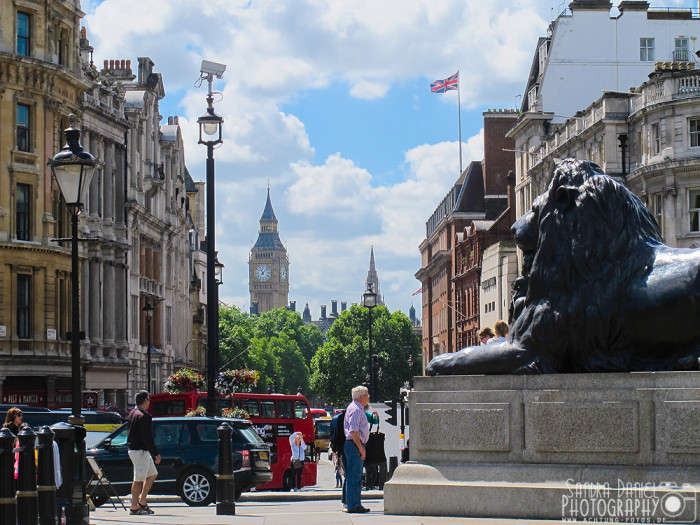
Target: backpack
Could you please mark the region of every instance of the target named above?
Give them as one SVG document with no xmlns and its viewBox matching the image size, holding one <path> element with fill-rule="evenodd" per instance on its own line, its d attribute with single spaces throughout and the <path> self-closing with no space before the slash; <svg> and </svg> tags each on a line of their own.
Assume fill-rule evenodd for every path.
<svg viewBox="0 0 700 525">
<path fill-rule="evenodd" d="M 330 446 L 332 451 L 338 453 L 342 453 L 346 439 L 344 432 L 344 427 L 345 409 L 339 413 L 333 416 L 330 427 Z"/>
</svg>

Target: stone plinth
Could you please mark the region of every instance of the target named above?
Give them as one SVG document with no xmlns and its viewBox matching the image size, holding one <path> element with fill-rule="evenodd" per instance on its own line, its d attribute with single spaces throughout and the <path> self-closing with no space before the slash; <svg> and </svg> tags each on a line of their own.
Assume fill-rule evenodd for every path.
<svg viewBox="0 0 700 525">
<path fill-rule="evenodd" d="M 410 463 L 400 466 L 385 487 L 385 512 L 390 514 L 433 515 L 542 519 L 585 518 L 662 519 L 696 523 L 700 512 L 693 512 L 700 483 L 700 372 L 648 372 L 644 373 L 517 376 L 461 376 L 417 377 L 410 398 Z M 590 506 L 596 513 L 587 515 Z"/>
</svg>

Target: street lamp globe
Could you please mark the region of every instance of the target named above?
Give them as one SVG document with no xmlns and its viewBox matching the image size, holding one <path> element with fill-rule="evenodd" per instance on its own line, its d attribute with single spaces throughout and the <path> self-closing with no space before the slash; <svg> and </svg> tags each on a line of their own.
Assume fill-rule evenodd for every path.
<svg viewBox="0 0 700 525">
<path fill-rule="evenodd" d="M 153 306 L 150 302 L 146 302 L 146 304 L 142 309 L 148 319 L 152 319 L 153 313 L 155 308 Z"/>
<path fill-rule="evenodd" d="M 198 118 L 199 130 L 199 144 L 218 144 L 222 142 L 222 138 L 223 118 L 215 113 L 211 104 L 204 115 Z"/>
<path fill-rule="evenodd" d="M 363 306 L 367 308 L 371 308 L 376 307 L 377 295 L 372 289 L 370 284 L 367 289 L 364 293 L 362 297 Z"/>
<path fill-rule="evenodd" d="M 223 272 L 224 264 L 219 261 L 217 256 L 215 259 L 214 266 L 214 270 L 216 282 L 217 285 L 223 284 Z"/>
<path fill-rule="evenodd" d="M 66 143 L 61 151 L 48 161 L 48 165 L 51 169 L 68 208 L 75 214 L 79 213 L 86 201 L 87 193 L 96 165 L 95 158 L 88 152 L 84 150 L 79 141 L 81 131 L 75 125 L 76 116 L 71 113 L 69 127 L 64 130 L 66 137 Z"/>
</svg>

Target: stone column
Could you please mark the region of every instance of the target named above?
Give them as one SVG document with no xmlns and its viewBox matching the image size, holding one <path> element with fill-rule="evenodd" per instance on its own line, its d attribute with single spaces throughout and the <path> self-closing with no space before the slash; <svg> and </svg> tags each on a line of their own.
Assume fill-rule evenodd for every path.
<svg viewBox="0 0 700 525">
<path fill-rule="evenodd" d="M 115 186 L 114 182 L 115 172 L 115 168 L 114 151 L 115 153 L 114 143 L 110 141 L 111 142 L 105 142 L 104 149 L 105 158 L 104 159 L 104 211 L 103 218 L 108 221 L 113 221 L 114 217 L 114 192 Z"/>
<path fill-rule="evenodd" d="M 105 260 L 103 268 L 104 274 L 104 288 L 105 292 L 103 296 L 103 338 L 105 343 L 114 343 L 115 323 L 116 322 L 114 309 L 115 299 L 115 269 L 113 260 Z"/>
<path fill-rule="evenodd" d="M 127 295 L 128 291 L 127 286 L 127 269 L 125 263 L 117 263 L 115 266 L 115 302 L 114 307 L 116 324 L 115 327 L 115 339 L 118 346 L 126 348 L 128 340 L 127 337 Z M 118 255 L 117 260 L 123 260 L 125 255 L 122 251 Z"/>
<path fill-rule="evenodd" d="M 122 225 L 125 223 L 124 211 L 125 199 L 124 191 L 125 172 L 125 152 L 123 147 L 115 148 L 114 163 L 115 167 L 114 174 L 114 221 Z"/>
<path fill-rule="evenodd" d="M 89 301 L 90 305 L 89 312 L 89 336 L 92 343 L 98 343 L 102 341 L 101 324 L 101 317 L 102 307 L 101 303 L 100 268 L 100 263 L 96 257 L 91 257 L 89 264 Z"/>
</svg>

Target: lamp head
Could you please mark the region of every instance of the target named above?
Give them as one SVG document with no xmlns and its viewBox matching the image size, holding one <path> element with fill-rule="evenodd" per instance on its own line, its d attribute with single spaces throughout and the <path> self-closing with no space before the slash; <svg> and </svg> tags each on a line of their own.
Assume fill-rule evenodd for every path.
<svg viewBox="0 0 700 525">
<path fill-rule="evenodd" d="M 95 158 L 88 152 L 84 150 L 79 141 L 80 137 L 80 129 L 76 127 L 76 116 L 71 113 L 69 127 L 64 130 L 66 137 L 66 143 L 61 151 L 47 162 L 58 184 L 67 206 L 76 215 L 83 207 L 85 203 L 89 186 L 96 167 Z"/>
</svg>

